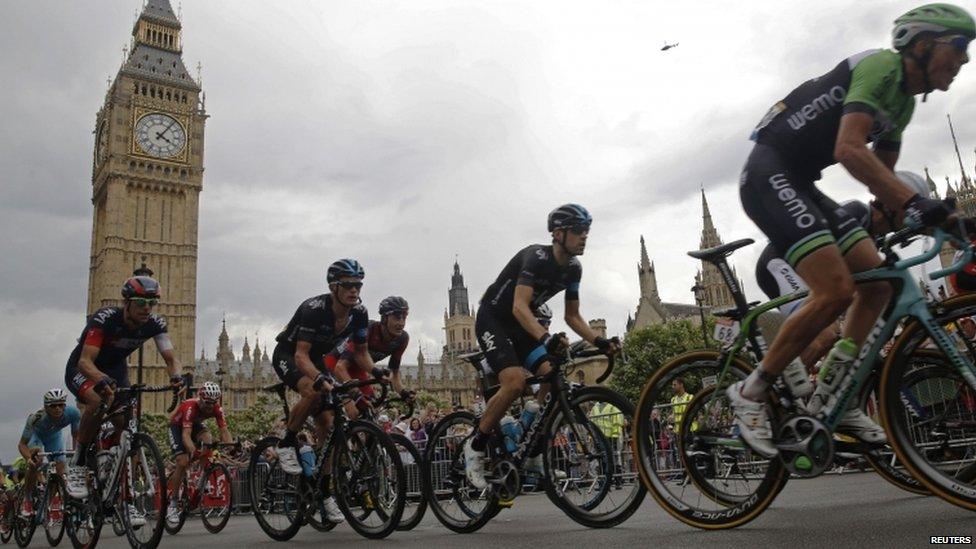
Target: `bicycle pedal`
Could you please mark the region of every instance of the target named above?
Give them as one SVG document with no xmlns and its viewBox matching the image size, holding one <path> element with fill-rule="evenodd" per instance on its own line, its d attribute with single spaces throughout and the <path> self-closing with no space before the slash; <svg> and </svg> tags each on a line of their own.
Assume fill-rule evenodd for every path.
<svg viewBox="0 0 976 549">
<path fill-rule="evenodd" d="M 513 499 L 504 500 L 499 498 L 498 502 L 498 506 L 502 508 L 509 508 L 513 507 L 515 500 Z"/>
</svg>

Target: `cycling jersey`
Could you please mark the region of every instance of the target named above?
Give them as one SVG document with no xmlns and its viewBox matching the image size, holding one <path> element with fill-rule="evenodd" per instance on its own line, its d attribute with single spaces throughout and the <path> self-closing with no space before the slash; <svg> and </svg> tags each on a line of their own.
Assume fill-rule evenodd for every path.
<svg viewBox="0 0 976 549">
<path fill-rule="evenodd" d="M 475 329 L 480 346 L 490 367 L 497 373 L 507 367 L 522 366 L 533 373 L 548 357 L 545 348 L 522 327 L 512 312 L 516 285 L 526 285 L 532 288 L 530 308 L 537 309 L 560 291 L 565 291 L 565 301 L 578 301 L 582 267 L 578 259 L 573 256 L 565 267 L 556 261 L 552 245 L 530 245 L 520 251 L 510 260 L 496 280 L 485 292 L 476 316 Z"/>
<path fill-rule="evenodd" d="M 67 362 L 65 378 L 68 388 L 76 397 L 95 384 L 78 369 L 78 363 L 84 346 L 94 346 L 100 348 L 94 362 L 98 370 L 105 373 L 119 385 L 124 387 L 129 385 L 126 359 L 148 339 L 154 339 L 159 349 L 172 349 L 167 330 L 166 318 L 152 313 L 147 322 L 133 329 L 125 326 L 123 309 L 116 307 L 105 307 L 92 314 L 88 322 Z"/>
<path fill-rule="evenodd" d="M 915 103 L 914 97 L 905 90 L 901 53 L 875 48 L 847 58 L 826 74 L 803 83 L 770 109 L 753 132 L 752 139 L 758 143 L 770 145 L 780 151 L 799 177 L 817 180 L 822 169 L 835 163 L 833 154 L 841 116 L 851 112 L 862 112 L 873 117 L 874 123 L 868 136 L 868 142 L 875 143 L 878 148 L 896 151 L 900 148 L 902 133 L 912 117 Z"/>
<path fill-rule="evenodd" d="M 762 250 L 756 265 L 755 275 L 758 283 L 763 292 L 771 299 L 792 293 L 803 291 L 809 288 L 788 262 L 784 260 L 774 245 L 770 243 Z M 871 207 L 863 202 L 853 200 L 845 202 L 841 206 L 847 214 L 857 220 L 859 224 L 867 233 L 871 233 Z M 804 300 L 797 300 L 785 304 L 779 307 L 780 311 L 787 317 L 801 306 Z"/>
<path fill-rule="evenodd" d="M 388 341 L 384 341 L 382 323 L 378 321 L 370 321 L 367 336 L 367 345 L 368 351 L 374 363 L 381 361 L 389 357 L 388 368 L 394 372 L 399 369 L 402 357 L 409 343 L 409 336 L 406 331 Z M 326 365 L 337 363 L 339 359 L 346 359 L 354 368 L 358 368 L 358 364 L 353 364 L 352 358 L 355 348 L 355 343 L 348 337 L 339 343 L 325 358 Z M 331 372 L 333 367 L 329 367 Z"/>
<path fill-rule="evenodd" d="M 80 422 L 81 415 L 79 410 L 72 406 L 66 406 L 60 419 L 56 420 L 52 419 L 48 413 L 43 409 L 37 411 L 29 415 L 22 433 L 22 438 L 30 440 L 34 436 L 40 438 L 47 437 L 53 434 L 59 434 L 66 427 L 70 426 L 72 435 L 77 433 Z"/>
<path fill-rule="evenodd" d="M 530 245 L 520 251 L 509 261 L 493 284 L 489 286 L 482 298 L 479 309 L 490 308 L 502 318 L 514 318 L 512 312 L 516 285 L 528 285 L 533 289 L 530 307 L 535 310 L 564 289 L 567 301 L 578 300 L 582 268 L 577 257 L 572 257 L 567 265 L 563 266 L 556 261 L 552 245 Z"/>
<path fill-rule="evenodd" d="M 197 398 L 191 398 L 182 402 L 170 416 L 170 426 L 191 427 L 195 424 L 202 423 L 203 420 L 213 418 L 219 428 L 225 428 L 227 425 L 221 405 L 218 403 L 214 404 L 210 413 L 204 414 L 200 407 L 200 400 Z"/>
<path fill-rule="evenodd" d="M 323 357 L 345 338 L 356 344 L 365 344 L 369 326 L 368 312 L 362 305 L 358 305 L 350 310 L 344 327 L 337 332 L 335 328 L 336 320 L 332 307 L 333 297 L 329 293 L 306 299 L 298 308 L 283 331 L 276 337 L 277 345 L 273 353 L 272 364 L 279 377 L 290 389 L 297 390 L 297 382 L 304 376 L 295 363 L 294 356 L 298 340 L 310 343 L 309 357 L 316 367 L 323 369 Z"/>
</svg>

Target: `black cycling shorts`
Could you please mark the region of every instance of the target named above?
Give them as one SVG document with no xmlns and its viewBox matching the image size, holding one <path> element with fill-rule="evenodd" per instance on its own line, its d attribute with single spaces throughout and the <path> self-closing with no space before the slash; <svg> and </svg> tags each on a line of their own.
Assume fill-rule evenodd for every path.
<svg viewBox="0 0 976 549">
<path fill-rule="evenodd" d="M 170 448 L 172 456 L 175 457 L 184 453 L 188 453 L 182 437 L 182 425 L 170 425 L 169 437 L 170 441 Z M 199 443 L 201 434 L 207 431 L 205 425 L 201 422 L 194 422 L 191 429 L 191 439 L 195 443 Z"/>
<path fill-rule="evenodd" d="M 757 144 L 750 155 L 740 179 L 740 196 L 745 212 L 770 240 L 780 255 L 793 267 L 814 251 L 825 246 L 836 245 L 844 255 L 858 242 L 869 237 L 868 233 L 851 214 L 816 188 L 813 183 L 813 179 L 796 174 L 778 151 L 769 145 Z"/>
<path fill-rule="evenodd" d="M 479 344 L 491 369 L 497 374 L 506 367 L 522 367 L 534 374 L 537 370 L 540 364 L 550 359 L 544 347 L 522 328 L 516 320 L 499 319 L 495 313 L 488 307 L 479 307 L 476 319 L 475 328 Z"/>
</svg>

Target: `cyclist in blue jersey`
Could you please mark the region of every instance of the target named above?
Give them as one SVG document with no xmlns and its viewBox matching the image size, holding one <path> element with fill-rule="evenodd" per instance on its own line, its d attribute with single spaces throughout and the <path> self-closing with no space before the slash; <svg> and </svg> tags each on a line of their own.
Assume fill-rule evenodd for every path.
<svg viewBox="0 0 976 549">
<path fill-rule="evenodd" d="M 854 286 L 852 274 L 880 266 L 879 253 L 865 230 L 847 212 L 815 187 L 822 169 L 838 162 L 892 211 L 918 225 L 936 226 L 951 214 L 948 204 L 914 193 L 899 182 L 893 171 L 899 156 L 903 132 L 912 117 L 916 95 L 947 90 L 968 58 L 967 49 L 976 32 L 972 16 L 964 9 L 948 4 L 929 4 L 907 12 L 895 21 L 891 50 L 870 50 L 845 59 L 830 72 L 801 84 L 770 109 L 751 134 L 755 144 L 740 178 L 740 195 L 744 210 L 809 286 L 810 295 L 803 306 L 786 320 L 763 360 L 746 380 L 731 386 L 727 391 L 742 438 L 757 452 L 769 458 L 777 455 L 765 401 L 767 388 L 827 326 L 848 309 L 843 336 L 861 346 L 892 295 L 887 281 Z M 857 425 L 848 426 L 870 442 L 884 442 L 884 432 L 862 414 Z M 849 363 L 842 360 L 837 369 L 845 369 Z"/>
<path fill-rule="evenodd" d="M 50 453 L 65 451 L 62 430 L 69 426 L 74 445 L 76 445 L 81 415 L 78 409 L 66 404 L 67 394 L 62 388 L 54 387 L 43 395 L 44 407 L 28 416 L 27 420 L 18 445 L 19 452 L 28 465 L 25 483 L 26 493 L 32 493 L 36 483 L 41 459 L 38 455 L 39 450 Z M 23 517 L 33 516 L 32 498 L 24 498 L 23 507 L 20 511 Z M 65 456 L 57 456 L 55 465 L 58 475 L 64 475 Z"/>
</svg>

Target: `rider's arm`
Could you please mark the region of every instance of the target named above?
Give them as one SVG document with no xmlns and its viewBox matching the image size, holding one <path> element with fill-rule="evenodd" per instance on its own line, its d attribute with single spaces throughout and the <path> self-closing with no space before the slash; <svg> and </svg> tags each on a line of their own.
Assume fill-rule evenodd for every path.
<svg viewBox="0 0 976 549">
<path fill-rule="evenodd" d="M 176 356 L 170 339 L 168 333 L 163 332 L 154 337 L 155 343 L 159 352 L 167 366 L 168 373 L 171 378 L 182 374 L 182 364 Z"/>
<path fill-rule="evenodd" d="M 533 286 L 523 284 L 519 284 L 515 287 L 512 311 L 513 315 L 520 325 L 533 339 L 538 340 L 546 334 L 547 330 L 540 325 L 531 309 L 531 301 L 533 294 Z"/>
<path fill-rule="evenodd" d="M 885 150 L 886 149 L 875 148 L 874 153 L 883 164 L 893 171 L 899 158 L 899 151 Z"/>
<path fill-rule="evenodd" d="M 569 327 L 577 334 L 592 345 L 599 334 L 592 329 L 579 312 L 579 300 L 571 300 L 567 299 L 565 303 L 565 312 L 564 319 Z"/>
<path fill-rule="evenodd" d="M 94 363 L 95 358 L 97 357 L 100 351 L 100 347 L 92 345 L 85 344 L 82 349 L 81 355 L 78 361 L 78 369 L 89 379 L 96 382 L 108 377 L 105 373 L 101 372 Z"/>
<path fill-rule="evenodd" d="M 297 368 L 307 377 L 314 379 L 318 376 L 319 372 L 310 359 L 309 352 L 312 346 L 311 342 L 298 340 L 296 344 L 296 349 L 294 357 Z"/>
<path fill-rule="evenodd" d="M 873 116 L 863 112 L 850 112 L 842 116 L 834 151 L 834 158 L 854 177 L 866 185 L 872 194 L 879 198 L 885 205 L 896 211 L 900 211 L 904 204 L 913 196 L 913 192 L 899 182 L 892 171 L 875 152 L 870 150 L 866 144 L 874 120 Z"/>
<path fill-rule="evenodd" d="M 31 449 L 28 445 L 29 440 L 25 437 L 21 437 L 18 444 L 18 450 L 21 455 L 25 460 L 30 461 L 32 458 L 32 453 Z"/>
<path fill-rule="evenodd" d="M 404 389 L 400 372 L 400 367 L 402 356 L 406 349 L 409 343 L 409 336 L 404 332 L 401 344 L 396 350 L 394 350 L 389 359 L 388 366 L 392 373 L 391 378 L 392 384 L 394 389 L 397 393 L 401 393 Z"/>
<path fill-rule="evenodd" d="M 185 425 L 182 428 L 182 439 L 185 447 L 188 453 L 192 455 L 196 451 L 196 447 L 193 440 L 192 433 L 192 424 L 189 426 Z"/>
<path fill-rule="evenodd" d="M 353 359 L 359 366 L 361 368 L 367 372 L 371 372 L 375 366 L 371 356 L 368 351 L 368 347 L 366 343 L 352 343 L 352 351 Z"/>
<path fill-rule="evenodd" d="M 220 432 L 221 442 L 227 444 L 231 444 L 234 442 L 231 433 L 226 425 L 219 428 Z"/>
</svg>

